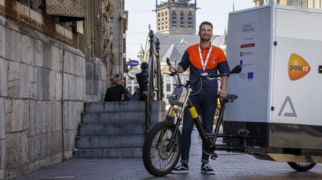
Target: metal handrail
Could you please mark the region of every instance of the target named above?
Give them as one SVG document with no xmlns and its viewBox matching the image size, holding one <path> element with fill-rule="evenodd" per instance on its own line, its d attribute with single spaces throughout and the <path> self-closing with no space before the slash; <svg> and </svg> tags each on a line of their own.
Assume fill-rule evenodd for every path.
<svg viewBox="0 0 322 180">
<path fill-rule="evenodd" d="M 163 96 L 161 72 L 160 61 L 159 55 L 160 43 L 158 38 L 154 36 L 154 34 L 153 30 L 150 30 L 149 35 L 150 40 L 149 38 L 150 45 L 148 63 L 148 68 L 146 72 L 144 73 L 146 86 L 145 84 L 145 92 L 146 96 L 145 101 L 145 135 L 147 134 L 150 128 L 151 117 L 152 111 L 152 101 L 156 99 L 157 100 L 162 100 Z"/>
</svg>

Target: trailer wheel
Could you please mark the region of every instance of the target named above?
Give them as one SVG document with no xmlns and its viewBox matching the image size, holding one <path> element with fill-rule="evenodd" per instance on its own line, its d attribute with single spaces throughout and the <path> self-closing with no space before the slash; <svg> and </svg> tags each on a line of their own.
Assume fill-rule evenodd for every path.
<svg viewBox="0 0 322 180">
<path fill-rule="evenodd" d="M 299 171 L 307 171 L 313 168 L 316 164 L 317 163 L 303 162 L 287 162 L 294 170 Z"/>
</svg>

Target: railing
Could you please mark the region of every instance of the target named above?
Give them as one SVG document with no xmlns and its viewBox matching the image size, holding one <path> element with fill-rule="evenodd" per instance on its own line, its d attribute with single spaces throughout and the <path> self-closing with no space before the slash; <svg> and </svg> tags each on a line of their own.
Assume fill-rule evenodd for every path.
<svg viewBox="0 0 322 180">
<path fill-rule="evenodd" d="M 145 84 L 146 82 L 145 91 L 146 96 L 145 103 L 145 133 L 146 135 L 150 128 L 151 117 L 152 111 L 152 101 L 155 100 L 162 100 L 163 96 L 163 92 L 162 83 L 160 62 L 159 55 L 160 43 L 158 38 L 154 36 L 154 34 L 153 30 L 150 30 L 149 35 L 150 40 L 148 41 L 150 42 L 149 49 L 148 68 L 144 75 L 146 77 Z"/>
<path fill-rule="evenodd" d="M 171 3 L 163 3 L 155 6 L 158 8 L 166 7 L 170 6 L 168 7 L 179 7 L 177 6 L 182 7 L 187 7 L 196 8 L 196 4 L 191 4 L 186 2 L 182 3 L 176 2 L 178 3 L 174 2 L 169 2 Z"/>
</svg>

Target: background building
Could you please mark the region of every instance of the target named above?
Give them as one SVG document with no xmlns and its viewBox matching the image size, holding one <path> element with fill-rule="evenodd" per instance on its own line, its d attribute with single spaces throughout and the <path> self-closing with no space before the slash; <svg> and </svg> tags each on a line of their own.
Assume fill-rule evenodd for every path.
<svg viewBox="0 0 322 180">
<path fill-rule="evenodd" d="M 265 5 L 270 4 L 275 4 L 284 5 L 293 6 L 309 8 L 320 9 L 322 9 L 322 0 L 254 0 L 255 5 L 256 7 Z"/>
<path fill-rule="evenodd" d="M 195 30 L 196 24 L 196 13 L 197 5 L 196 0 L 195 1 L 195 3 L 190 3 L 191 0 L 161 0 L 160 4 L 156 4 L 156 11 L 157 33 L 168 34 L 195 34 L 196 32 L 196 28 Z"/>
</svg>

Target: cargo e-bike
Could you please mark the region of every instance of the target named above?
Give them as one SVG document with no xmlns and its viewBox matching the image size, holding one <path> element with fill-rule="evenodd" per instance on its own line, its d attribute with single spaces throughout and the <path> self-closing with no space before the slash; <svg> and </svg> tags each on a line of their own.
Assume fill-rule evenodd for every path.
<svg viewBox="0 0 322 180">
<path fill-rule="evenodd" d="M 181 83 L 180 76 L 176 70 L 171 70 L 170 76 L 176 76 L 177 80 L 177 85 L 169 99 L 171 106 L 166 117 L 166 120 L 154 125 L 148 133 L 145 140 L 143 148 L 143 159 L 145 167 L 149 173 L 155 176 L 164 176 L 172 171 L 172 170 L 177 163 L 180 157 L 181 148 L 181 134 L 179 128 L 185 107 L 189 108 L 189 111 L 193 119 L 195 125 L 200 135 L 203 145 L 203 150 L 205 153 L 210 155 L 211 159 L 215 159 L 217 157 L 216 150 L 240 151 L 244 152 L 246 148 L 246 138 L 249 132 L 246 129 L 240 130 L 239 134 L 232 135 L 230 134 L 219 134 L 219 128 L 222 121 L 225 108 L 225 103 L 232 102 L 237 99 L 237 95 L 229 94 L 227 96 L 223 101 L 218 120 L 215 129 L 213 133 L 205 133 L 205 132 L 201 124 L 200 118 L 197 112 L 189 98 L 192 89 L 199 81 L 203 81 L 209 78 L 216 78 L 238 73 L 241 71 L 241 66 L 237 65 L 230 73 L 220 74 L 209 74 L 205 73 L 201 74 L 197 81 L 193 82 L 188 81 L 184 84 Z M 170 122 L 170 115 L 175 105 L 180 111 L 176 123 Z M 216 144 L 217 137 L 224 137 L 229 142 L 224 144 Z M 229 143 L 230 138 L 235 138 L 240 139 L 240 142 L 236 144 Z M 168 65 L 171 65 L 168 59 L 167 61 Z"/>
</svg>

